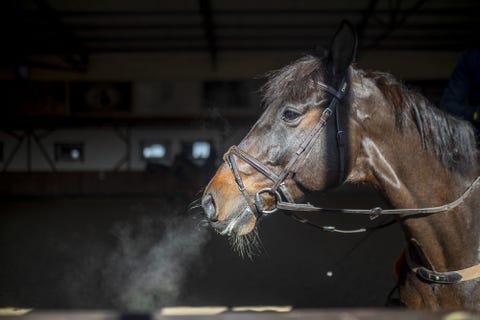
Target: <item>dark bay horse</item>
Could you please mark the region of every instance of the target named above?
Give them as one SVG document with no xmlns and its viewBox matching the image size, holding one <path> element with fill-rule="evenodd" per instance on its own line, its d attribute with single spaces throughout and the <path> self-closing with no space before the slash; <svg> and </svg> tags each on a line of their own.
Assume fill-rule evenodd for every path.
<svg viewBox="0 0 480 320">
<path fill-rule="evenodd" d="M 270 75 L 264 94 L 265 111 L 241 143 L 228 151 L 222 164 L 205 190 L 201 203 L 211 225 L 220 233 L 229 236 L 240 250 L 247 250 L 254 241 L 256 228 L 259 219 L 277 210 L 280 202 L 290 204 L 293 210 L 302 208 L 297 205 L 308 193 L 325 191 L 344 183 L 365 183 L 375 186 L 396 209 L 442 207 L 434 213 L 400 212 L 396 217 L 404 232 L 406 243 L 406 261 L 400 279 L 400 294 L 402 302 L 408 307 L 419 309 L 480 309 L 479 252 L 480 236 L 480 193 L 476 190 L 479 172 L 474 134 L 470 125 L 439 110 L 418 93 L 408 89 L 388 74 L 377 72 L 365 72 L 352 65 L 356 52 L 356 35 L 349 23 L 342 23 L 334 37 L 327 54 L 321 57 L 307 56 Z M 449 208 L 441 206 L 454 202 Z M 455 272 L 467 268 L 466 272 Z"/>
</svg>

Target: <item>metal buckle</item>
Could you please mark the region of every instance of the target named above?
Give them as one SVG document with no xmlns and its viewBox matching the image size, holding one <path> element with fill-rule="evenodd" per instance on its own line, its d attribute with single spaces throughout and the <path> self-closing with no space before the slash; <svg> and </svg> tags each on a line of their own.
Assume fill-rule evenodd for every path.
<svg viewBox="0 0 480 320">
<path fill-rule="evenodd" d="M 332 114 L 333 112 L 331 108 L 329 107 L 328 107 L 323 111 L 322 116 L 324 116 L 328 119 Z"/>
<path fill-rule="evenodd" d="M 270 188 L 264 188 L 260 190 L 255 194 L 255 205 L 257 209 L 258 212 L 264 215 L 268 215 L 277 211 L 278 211 L 278 208 L 276 207 L 270 210 L 265 210 L 263 209 L 264 205 L 261 196 L 262 193 L 268 193 L 276 198 L 276 203 L 281 200 L 281 196 L 279 192 Z"/>
<path fill-rule="evenodd" d="M 377 218 L 382 214 L 383 210 L 381 207 L 374 207 L 376 208 L 372 208 L 370 211 L 369 219 L 371 220 L 375 220 Z"/>
</svg>

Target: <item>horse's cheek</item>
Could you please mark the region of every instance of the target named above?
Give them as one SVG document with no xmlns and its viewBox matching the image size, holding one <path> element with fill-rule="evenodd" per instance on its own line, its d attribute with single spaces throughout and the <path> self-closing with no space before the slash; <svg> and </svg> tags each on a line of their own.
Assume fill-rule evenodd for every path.
<svg viewBox="0 0 480 320">
<path fill-rule="evenodd" d="M 327 169 L 324 161 L 320 158 L 322 151 L 314 147 L 306 157 L 298 171 L 296 175 L 296 182 L 300 184 L 304 188 L 311 191 L 320 191 L 327 187 L 327 183 L 326 174 Z"/>
</svg>

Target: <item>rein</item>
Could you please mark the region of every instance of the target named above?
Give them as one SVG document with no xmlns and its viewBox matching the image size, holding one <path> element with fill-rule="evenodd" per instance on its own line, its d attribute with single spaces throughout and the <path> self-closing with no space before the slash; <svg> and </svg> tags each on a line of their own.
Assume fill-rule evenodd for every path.
<svg viewBox="0 0 480 320">
<path fill-rule="evenodd" d="M 259 217 L 263 215 L 268 215 L 281 209 L 287 215 L 297 221 L 327 232 L 347 233 L 360 233 L 383 228 L 395 223 L 395 220 L 369 228 L 362 228 L 350 230 L 344 230 L 331 226 L 323 226 L 315 224 L 293 213 L 294 211 L 307 212 L 337 213 L 350 214 L 367 214 L 372 221 L 382 215 L 421 214 L 433 214 L 451 210 L 463 203 L 480 184 L 480 176 L 476 178 L 464 192 L 456 200 L 440 206 L 419 208 L 393 209 L 384 209 L 377 207 L 370 209 L 344 209 L 315 207 L 309 203 L 295 203 L 285 184 L 285 180 L 293 177 L 297 171 L 303 157 L 308 155 L 319 135 L 326 126 L 330 117 L 334 114 L 336 119 L 335 123 L 337 132 L 336 136 L 339 159 L 339 184 L 343 183 L 345 172 L 345 159 L 346 149 L 345 132 L 341 127 L 337 105 L 344 97 L 348 87 L 346 79 L 342 79 L 339 90 L 318 81 L 317 85 L 332 96 L 329 106 L 323 111 L 318 122 L 311 130 L 280 174 L 276 174 L 260 161 L 234 145 L 224 154 L 224 160 L 232 171 L 236 184 L 246 201 L 252 213 Z M 447 272 L 436 272 L 414 264 L 407 255 L 407 260 L 410 270 L 416 273 L 418 277 L 426 281 L 436 283 L 454 283 L 480 278 L 480 264 L 462 270 Z M 258 190 L 253 197 L 247 191 L 240 174 L 235 157 L 241 159 L 273 182 L 273 187 Z M 266 209 L 261 196 L 266 193 L 274 197 L 276 205 L 273 209 Z"/>
<path fill-rule="evenodd" d="M 346 209 L 324 208 L 314 206 L 308 203 L 306 204 L 294 204 L 287 202 L 281 200 L 277 201 L 277 208 L 281 210 L 292 211 L 315 212 L 335 213 L 356 214 L 368 214 L 372 221 L 381 215 L 419 214 L 431 214 L 443 212 L 451 210 L 460 205 L 464 200 L 470 196 L 470 195 L 480 183 L 480 175 L 472 183 L 464 192 L 462 195 L 452 202 L 439 206 L 433 207 L 398 209 L 382 209 L 381 207 L 377 207 L 370 209 Z"/>
</svg>

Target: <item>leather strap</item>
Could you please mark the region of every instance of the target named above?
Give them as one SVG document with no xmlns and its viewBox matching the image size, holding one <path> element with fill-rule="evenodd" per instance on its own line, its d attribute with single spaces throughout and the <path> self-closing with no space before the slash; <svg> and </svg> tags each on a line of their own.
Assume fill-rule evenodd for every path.
<svg viewBox="0 0 480 320">
<path fill-rule="evenodd" d="M 462 282 L 476 279 L 480 277 L 480 264 L 475 265 L 470 267 L 454 271 L 443 272 L 439 272 L 431 270 L 425 267 L 419 265 L 414 262 L 411 257 L 408 248 L 405 252 L 405 258 L 408 266 L 418 277 L 427 282 L 443 284 L 454 284 Z"/>
<path fill-rule="evenodd" d="M 346 160 L 346 133 L 342 125 L 339 108 L 336 108 L 336 112 L 335 116 L 337 133 L 336 135 L 338 151 L 339 163 L 339 167 L 338 185 L 342 184 L 345 179 Z M 342 99 L 346 92 L 346 83 L 344 81 L 343 86 L 340 90 L 341 96 L 336 98 L 339 100 Z"/>
<path fill-rule="evenodd" d="M 419 214 L 431 214 L 448 211 L 454 209 L 464 202 L 465 199 L 477 188 L 480 183 L 480 176 L 478 176 L 459 198 L 449 203 L 439 206 L 433 207 L 417 208 L 395 209 L 382 209 L 381 207 L 377 207 L 370 209 L 344 209 L 316 207 L 308 203 L 304 204 L 299 204 L 280 201 L 277 203 L 277 207 L 282 210 L 292 211 L 313 212 L 335 213 L 356 214 L 368 214 L 372 220 L 381 215 Z"/>
<path fill-rule="evenodd" d="M 300 163 L 299 159 L 308 153 L 313 146 L 317 137 L 326 125 L 328 120 L 333 113 L 336 113 L 337 123 L 337 132 L 342 132 L 336 136 L 343 136 L 343 132 L 339 129 L 340 122 L 338 121 L 339 117 L 337 110 L 337 104 L 344 96 L 348 87 L 345 78 L 341 83 L 340 90 L 336 90 L 328 85 L 318 82 L 317 85 L 333 96 L 328 107 L 323 111 L 319 120 L 309 133 L 278 176 L 257 159 L 243 151 L 237 146 L 233 146 L 224 154 L 224 160 L 229 166 L 234 176 L 237 186 L 244 197 L 249 207 L 255 215 L 259 216 L 263 214 L 271 213 L 277 211 L 278 209 L 266 211 L 262 206 L 260 194 L 266 192 L 270 193 L 276 197 L 278 202 L 282 201 L 281 197 L 277 195 L 279 189 L 284 197 L 289 203 L 293 203 L 293 200 L 284 184 L 285 180 L 296 172 L 296 167 Z M 255 195 L 256 201 L 253 202 L 245 187 L 243 182 L 235 160 L 235 156 L 240 158 L 268 178 L 273 181 L 273 186 L 268 189 L 264 189 L 257 191 Z M 343 178 L 345 155 L 340 155 L 339 165 L 340 179 Z M 342 145 L 339 144 L 339 153 L 343 153 L 345 149 L 344 139 L 342 139 Z"/>
</svg>

